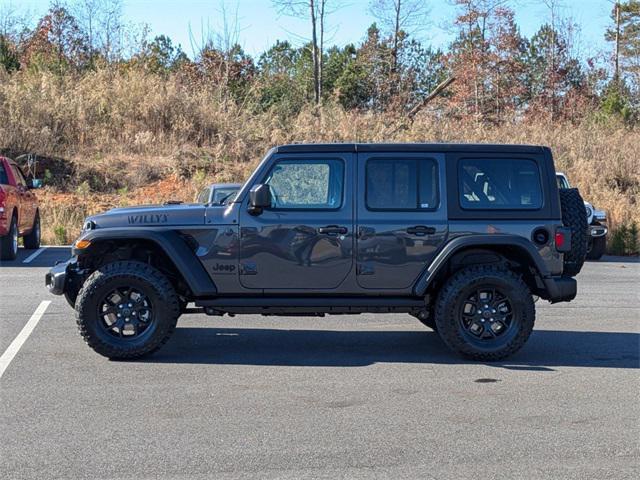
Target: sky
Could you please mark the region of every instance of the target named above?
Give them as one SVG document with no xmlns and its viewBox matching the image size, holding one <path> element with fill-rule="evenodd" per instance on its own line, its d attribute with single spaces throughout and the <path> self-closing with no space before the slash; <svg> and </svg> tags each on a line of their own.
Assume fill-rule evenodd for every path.
<svg viewBox="0 0 640 480">
<path fill-rule="evenodd" d="M 309 37 L 307 23 L 302 20 L 278 14 L 271 0 L 124 0 L 124 17 L 127 22 L 149 25 L 152 37 L 161 34 L 167 35 L 189 55 L 193 54 L 192 42 L 199 45 L 203 36 L 208 32 L 221 33 L 224 25 L 222 4 L 226 4 L 227 17 L 233 26 L 237 10 L 238 42 L 249 54 L 258 55 L 278 40 L 287 39 L 298 45 Z M 604 41 L 604 31 L 609 22 L 611 0 L 561 0 L 560 15 L 572 17 L 580 28 L 578 35 L 582 47 L 579 53 L 582 58 L 587 58 L 609 50 L 610 46 Z M 333 0 L 337 4 L 345 5 L 328 18 L 328 46 L 335 44 L 341 46 L 362 41 L 370 24 L 375 20 L 369 9 L 370 0 Z M 425 0 L 430 6 L 429 21 L 418 37 L 436 48 L 446 48 L 453 35 L 450 27 L 457 11 L 450 0 Z M 530 36 L 549 18 L 549 13 L 542 0 L 514 0 L 511 6 L 515 8 L 517 22 L 523 35 Z M 35 19 L 46 11 L 50 0 L 0 0 L 0 7 L 10 4 L 29 10 Z"/>
</svg>

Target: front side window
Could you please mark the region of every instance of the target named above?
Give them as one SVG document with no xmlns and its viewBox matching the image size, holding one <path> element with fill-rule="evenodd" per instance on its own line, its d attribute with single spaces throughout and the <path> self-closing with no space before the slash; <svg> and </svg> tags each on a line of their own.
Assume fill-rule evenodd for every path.
<svg viewBox="0 0 640 480">
<path fill-rule="evenodd" d="M 395 159 L 390 158 L 378 159 L 367 160 L 366 171 L 366 206 L 371 210 L 431 210 L 437 208 L 438 202 L 438 179 L 436 162 L 432 159 L 419 159 L 415 158 Z"/>
<path fill-rule="evenodd" d="M 508 210 L 529 209 L 538 209 L 542 207 L 542 191 L 539 170 L 537 165 L 534 161 L 525 159 L 497 159 L 484 158 L 480 159 L 460 159 L 459 172 L 460 204 L 463 209 L 504 209 Z"/>
<path fill-rule="evenodd" d="M 341 207 L 342 203 L 344 176 L 344 165 L 341 160 L 333 159 L 326 160 L 283 160 L 278 162 L 271 171 L 264 183 L 269 185 L 272 197 L 272 208 L 277 209 L 337 209 Z"/>
</svg>

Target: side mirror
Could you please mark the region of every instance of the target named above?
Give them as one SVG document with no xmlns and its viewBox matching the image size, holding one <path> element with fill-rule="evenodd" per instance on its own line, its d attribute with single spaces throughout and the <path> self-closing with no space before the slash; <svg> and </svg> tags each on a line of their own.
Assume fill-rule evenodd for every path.
<svg viewBox="0 0 640 480">
<path fill-rule="evenodd" d="M 30 179 L 27 185 L 29 189 L 38 189 L 42 187 L 42 179 Z"/>
<path fill-rule="evenodd" d="M 269 208 L 272 201 L 270 187 L 266 184 L 259 184 L 252 187 L 249 194 L 249 212 L 253 215 L 257 215 L 261 214 L 264 208 Z"/>
</svg>

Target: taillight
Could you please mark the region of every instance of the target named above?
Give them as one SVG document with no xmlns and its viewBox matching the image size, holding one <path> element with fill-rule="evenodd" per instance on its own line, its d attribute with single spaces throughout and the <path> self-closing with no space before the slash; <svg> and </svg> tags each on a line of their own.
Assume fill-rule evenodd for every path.
<svg viewBox="0 0 640 480">
<path fill-rule="evenodd" d="M 6 195 L 1 186 L 0 189 L 0 218 L 4 218 L 6 217 L 5 210 L 6 205 L 5 204 Z"/>
<path fill-rule="evenodd" d="M 556 250 L 559 252 L 569 252 L 571 249 L 571 230 L 566 227 L 558 227 L 555 232 L 554 241 Z"/>
</svg>

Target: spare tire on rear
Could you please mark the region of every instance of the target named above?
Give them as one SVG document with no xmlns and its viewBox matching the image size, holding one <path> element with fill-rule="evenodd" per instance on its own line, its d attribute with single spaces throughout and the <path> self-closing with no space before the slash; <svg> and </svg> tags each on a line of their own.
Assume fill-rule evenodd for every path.
<svg viewBox="0 0 640 480">
<path fill-rule="evenodd" d="M 571 251 L 564 253 L 564 262 L 563 275 L 572 277 L 578 274 L 583 266 L 587 254 L 588 238 L 588 231 L 587 214 L 583 200 L 577 188 L 559 189 L 563 225 L 571 229 Z"/>
</svg>

